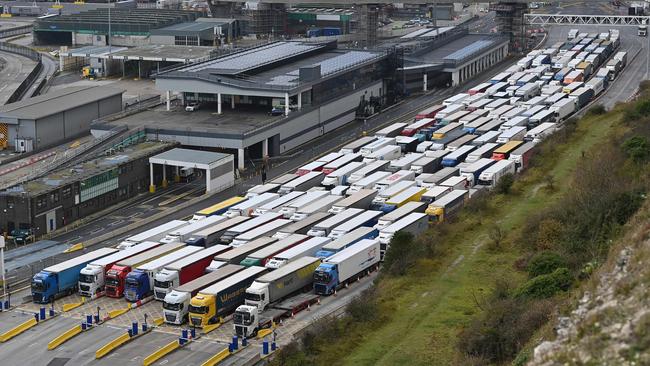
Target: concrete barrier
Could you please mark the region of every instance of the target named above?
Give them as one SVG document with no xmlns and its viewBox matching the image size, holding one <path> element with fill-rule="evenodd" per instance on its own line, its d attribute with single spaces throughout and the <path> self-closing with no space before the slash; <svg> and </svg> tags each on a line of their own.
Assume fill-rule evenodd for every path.
<svg viewBox="0 0 650 366">
<path fill-rule="evenodd" d="M 114 350 L 130 340 L 130 337 L 128 333 L 125 333 L 120 336 L 114 339 L 100 348 L 96 352 L 96 359 L 99 359 L 105 356 Z"/>
<path fill-rule="evenodd" d="M 81 325 L 77 325 L 58 336 L 48 343 L 48 350 L 52 350 L 64 343 L 75 336 L 81 333 L 82 331 L 82 327 Z"/>
<path fill-rule="evenodd" d="M 202 364 L 201 366 L 214 366 L 216 365 L 225 359 L 229 356 L 230 356 L 230 350 L 226 348 L 215 355 L 213 356 Z"/>
<path fill-rule="evenodd" d="M 38 322 L 35 317 L 31 317 L 30 319 L 26 321 L 6 332 L 0 335 L 0 343 L 3 343 L 22 333 L 36 325 Z"/>
<path fill-rule="evenodd" d="M 151 354 L 144 358 L 143 363 L 144 366 L 148 366 L 152 364 L 161 358 L 175 350 L 180 347 L 178 340 L 174 340 Z"/>
</svg>

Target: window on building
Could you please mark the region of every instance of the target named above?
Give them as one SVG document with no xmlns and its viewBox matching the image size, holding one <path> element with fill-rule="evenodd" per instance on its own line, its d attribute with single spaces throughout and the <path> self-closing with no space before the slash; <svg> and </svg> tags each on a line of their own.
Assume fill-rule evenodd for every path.
<svg viewBox="0 0 650 366">
<path fill-rule="evenodd" d="M 62 189 L 62 194 L 63 198 L 67 198 L 71 196 L 72 192 L 72 190 L 71 186 L 69 186 Z"/>
<path fill-rule="evenodd" d="M 59 192 L 57 191 L 50 193 L 50 199 L 51 203 L 58 203 L 59 201 Z"/>
<path fill-rule="evenodd" d="M 36 204 L 37 208 L 42 208 L 47 207 L 47 196 L 45 195 L 44 195 L 37 197 L 37 199 Z"/>
</svg>

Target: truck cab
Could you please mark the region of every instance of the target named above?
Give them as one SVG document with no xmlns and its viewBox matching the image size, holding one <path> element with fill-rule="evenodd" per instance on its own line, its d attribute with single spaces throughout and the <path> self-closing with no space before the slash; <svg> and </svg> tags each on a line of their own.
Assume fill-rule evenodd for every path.
<svg viewBox="0 0 650 366">
<path fill-rule="evenodd" d="M 53 301 L 57 292 L 57 284 L 56 275 L 57 274 L 45 271 L 41 271 L 32 277 L 31 288 L 32 295 L 34 303 L 43 303 L 41 304 L 49 303 Z"/>
<path fill-rule="evenodd" d="M 216 304 L 215 297 L 211 295 L 199 294 L 190 299 L 189 314 L 190 325 L 197 327 L 203 327 L 207 325 L 215 323 L 218 319 L 216 312 Z"/>
<path fill-rule="evenodd" d="M 146 272 L 138 270 L 134 270 L 129 273 L 126 277 L 124 295 L 126 300 L 131 302 L 135 302 L 141 300 L 149 294 L 151 290 L 150 285 L 150 280 Z"/>
<path fill-rule="evenodd" d="M 233 316 L 233 320 L 235 333 L 238 337 L 245 337 L 247 338 L 256 336 L 260 328 L 259 323 L 259 314 L 258 307 L 254 305 L 250 305 L 240 305 L 236 310 Z"/>
<path fill-rule="evenodd" d="M 263 311 L 269 303 L 269 295 L 268 284 L 255 281 L 251 286 L 246 289 L 245 300 L 245 305 L 253 306 L 257 308 L 259 312 Z"/>
<path fill-rule="evenodd" d="M 175 287 L 179 286 L 179 276 L 178 271 L 170 270 L 164 268 L 155 274 L 154 285 L 155 295 L 156 299 L 161 299 L 165 298 L 168 293 Z"/>
<path fill-rule="evenodd" d="M 101 283 L 105 283 L 105 276 L 104 269 L 100 267 L 90 265 L 85 267 L 80 271 L 79 280 L 79 295 L 84 296 L 91 297 L 103 290 L 99 285 Z"/>
<path fill-rule="evenodd" d="M 105 291 L 107 296 L 117 298 L 122 297 L 124 291 L 125 281 L 127 275 L 130 270 L 130 268 L 123 266 L 113 265 L 109 271 L 107 272 L 106 279 Z"/>
<path fill-rule="evenodd" d="M 188 318 L 190 303 L 190 294 L 173 290 L 165 296 L 163 304 L 163 311 L 166 322 L 179 325 L 183 323 Z"/>
<path fill-rule="evenodd" d="M 338 276 L 337 265 L 333 264 L 325 263 L 321 263 L 313 274 L 314 278 L 314 289 L 316 294 L 325 295 L 329 295 L 333 293 L 339 282 Z"/>
</svg>

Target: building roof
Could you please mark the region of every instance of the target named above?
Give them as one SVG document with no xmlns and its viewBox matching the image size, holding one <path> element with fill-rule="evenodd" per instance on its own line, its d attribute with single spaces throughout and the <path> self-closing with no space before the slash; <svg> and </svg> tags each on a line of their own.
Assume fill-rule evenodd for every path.
<svg viewBox="0 0 650 366">
<path fill-rule="evenodd" d="M 143 142 L 138 144 L 125 147 L 123 151 L 119 151 L 114 155 L 105 156 L 78 164 L 71 168 L 67 168 L 56 170 L 41 178 L 35 179 L 25 183 L 17 185 L 0 192 L 1 195 L 15 195 L 25 193 L 34 196 L 58 189 L 74 182 L 81 181 L 111 170 L 125 163 L 139 159 L 159 152 L 175 145 L 175 143 L 167 142 L 159 142 Z"/>
<path fill-rule="evenodd" d="M 149 158 L 150 162 L 158 164 L 165 163 L 169 165 L 174 165 L 179 162 L 186 163 L 186 165 L 203 165 L 208 166 L 231 156 L 230 154 L 206 151 L 179 148 L 175 148 L 153 156 Z"/>
<path fill-rule="evenodd" d="M 186 22 L 172 25 L 154 30 L 150 31 L 152 35 L 187 35 L 199 33 L 206 31 L 213 33 L 215 27 L 227 25 L 228 23 L 223 21 L 215 20 L 211 22 L 205 21 Z"/>
<path fill-rule="evenodd" d="M 107 86 L 77 86 L 62 89 L 17 102 L 6 105 L 0 106 L 0 117 L 23 119 L 39 119 L 74 108 L 98 101 L 107 98 L 124 93 L 124 89 Z"/>
<path fill-rule="evenodd" d="M 204 61 L 210 58 L 215 51 L 215 47 L 201 46 L 152 45 L 145 45 L 131 48 L 121 47 L 114 47 L 110 48 L 110 54 L 108 46 L 87 46 L 66 51 L 59 54 L 64 57 L 89 57 L 105 59 L 109 58 L 123 60 L 161 61 L 172 62 L 192 63 Z"/>
</svg>

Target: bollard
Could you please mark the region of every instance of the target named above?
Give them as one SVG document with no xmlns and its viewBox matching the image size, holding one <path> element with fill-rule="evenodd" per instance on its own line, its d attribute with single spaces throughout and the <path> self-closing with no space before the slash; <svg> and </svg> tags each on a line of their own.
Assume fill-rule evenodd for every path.
<svg viewBox="0 0 650 366">
<path fill-rule="evenodd" d="M 229 353 L 233 353 L 234 349 L 233 351 L 233 347 L 232 343 L 229 343 L 228 347 L 229 351 Z"/>
<path fill-rule="evenodd" d="M 276 343 L 274 340 L 271 344 L 271 350 L 273 353 L 276 349 Z"/>
<path fill-rule="evenodd" d="M 129 338 L 130 337 L 134 336 L 133 335 L 132 329 L 128 329 Z"/>
<path fill-rule="evenodd" d="M 10 300 L 6 300 L 8 301 L 5 301 L 4 309 L 5 309 L 9 310 L 10 306 Z"/>
<path fill-rule="evenodd" d="M 138 333 L 138 323 L 136 322 L 132 322 L 132 336 L 136 336 Z"/>
<path fill-rule="evenodd" d="M 53 307 L 49 309 L 49 315 L 50 317 L 54 317 L 55 313 L 55 311 Z"/>
<path fill-rule="evenodd" d="M 4 311 L 4 301 L 0 301 L 0 311 Z"/>
<path fill-rule="evenodd" d="M 39 320 L 45 320 L 46 309 L 43 307 L 41 307 L 39 312 L 40 314 L 39 318 L 41 319 Z"/>
<path fill-rule="evenodd" d="M 269 345 L 267 340 L 265 339 L 263 342 L 262 347 L 262 351 L 263 355 L 268 355 L 269 353 Z"/>
<path fill-rule="evenodd" d="M 236 335 L 235 334 L 232 338 L 233 350 L 238 350 L 239 343 L 238 340 L 238 336 Z"/>
<path fill-rule="evenodd" d="M 82 322 L 81 325 L 82 332 L 83 331 L 87 329 L 87 324 L 86 322 Z"/>
<path fill-rule="evenodd" d="M 188 337 L 188 333 L 187 329 L 182 329 L 181 334 L 182 338 L 187 339 Z"/>
<path fill-rule="evenodd" d="M 179 339 L 179 345 L 182 346 L 186 343 L 186 339 L 181 337 Z"/>
<path fill-rule="evenodd" d="M 87 315 L 86 318 L 86 322 L 88 325 L 92 325 L 93 321 L 93 316 L 91 315 Z"/>
<path fill-rule="evenodd" d="M 39 321 L 39 314 L 36 314 L 35 312 L 34 316 L 37 322 Z"/>
<path fill-rule="evenodd" d="M 142 326 L 142 330 L 143 334 L 145 332 L 147 332 L 148 328 L 148 327 L 147 323 L 143 323 Z"/>
<path fill-rule="evenodd" d="M 94 319 L 95 324 L 99 324 L 100 319 L 99 315 L 95 315 L 93 316 L 95 320 Z"/>
<path fill-rule="evenodd" d="M 248 343 L 247 345 L 247 337 L 243 337 L 242 340 L 242 348 L 247 347 Z"/>
<path fill-rule="evenodd" d="M 197 338 L 196 337 L 196 330 L 195 328 L 191 328 L 190 332 L 192 340 L 193 339 Z"/>
</svg>

